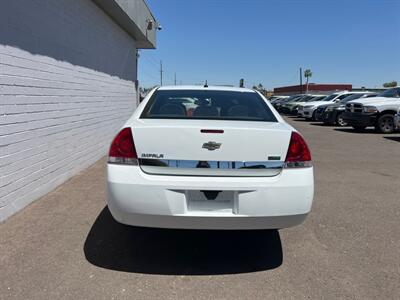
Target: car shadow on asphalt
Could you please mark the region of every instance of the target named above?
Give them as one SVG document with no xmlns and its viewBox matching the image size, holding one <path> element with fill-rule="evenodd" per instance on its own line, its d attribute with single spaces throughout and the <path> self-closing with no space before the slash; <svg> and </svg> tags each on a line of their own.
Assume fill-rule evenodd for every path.
<svg viewBox="0 0 400 300">
<path fill-rule="evenodd" d="M 318 123 L 319 122 L 314 122 L 309 124 L 311 125 L 323 127 L 334 127 L 334 125 L 326 124 L 322 122 Z"/>
<path fill-rule="evenodd" d="M 311 121 L 303 118 L 298 118 L 296 117 L 292 119 L 293 121 L 304 122 L 309 122 Z"/>
<path fill-rule="evenodd" d="M 364 130 L 356 130 L 352 128 L 335 128 L 334 130 L 336 131 L 348 133 L 359 134 L 382 134 L 375 131 L 375 129 L 370 128 L 372 129 L 367 128 Z"/>
<path fill-rule="evenodd" d="M 106 206 L 100 214 L 93 225 L 86 239 L 84 246 L 84 253 L 87 260 L 92 264 L 103 268 L 120 271 L 149 274 L 180 275 L 209 275 L 247 273 L 272 269 L 279 267 L 283 260 L 282 247 L 279 232 L 274 230 L 231 231 L 183 230 L 145 228 L 122 225 L 114 220 Z"/>
<path fill-rule="evenodd" d="M 384 136 L 384 138 L 390 140 L 398 142 L 400 142 L 400 136 L 393 136 L 395 137 L 389 136 Z"/>
</svg>

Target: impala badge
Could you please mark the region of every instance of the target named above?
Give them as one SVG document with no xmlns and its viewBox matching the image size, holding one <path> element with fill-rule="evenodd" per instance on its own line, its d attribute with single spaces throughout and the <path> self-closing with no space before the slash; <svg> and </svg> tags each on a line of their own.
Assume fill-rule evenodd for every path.
<svg viewBox="0 0 400 300">
<path fill-rule="evenodd" d="M 210 142 L 204 143 L 202 146 L 202 148 L 207 149 L 210 151 L 212 151 L 220 148 L 221 144 L 222 143 L 218 143 L 211 141 Z"/>
</svg>

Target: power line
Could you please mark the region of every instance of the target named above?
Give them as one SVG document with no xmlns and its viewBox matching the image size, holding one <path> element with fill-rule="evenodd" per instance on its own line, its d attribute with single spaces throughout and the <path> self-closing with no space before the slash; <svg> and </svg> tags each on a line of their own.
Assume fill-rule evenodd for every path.
<svg viewBox="0 0 400 300">
<path fill-rule="evenodd" d="M 155 63 L 147 57 L 145 56 L 142 57 L 153 66 L 158 69 L 158 62 L 157 64 Z"/>
<path fill-rule="evenodd" d="M 157 62 L 156 62 L 154 57 L 147 55 L 142 55 L 141 57 L 148 63 L 147 66 L 157 69 L 157 70 L 160 74 L 160 76 L 159 81 L 161 85 L 165 83 L 165 79 L 167 76 L 169 80 L 174 83 L 176 82 L 176 74 L 171 72 L 167 70 L 164 69 L 166 68 L 162 65 L 162 61 L 161 59 Z"/>
<path fill-rule="evenodd" d="M 158 63 L 160 59 L 152 57 L 149 53 L 150 52 L 146 52 L 147 54 L 147 58 L 152 61 L 154 61 L 152 62 L 156 65 L 158 65 Z"/>
<path fill-rule="evenodd" d="M 146 71 L 142 69 L 142 70 L 139 71 L 139 72 L 142 76 L 143 74 L 147 76 L 149 78 L 151 78 L 157 81 L 158 81 L 158 78 L 154 75 L 150 73 L 149 73 Z"/>
</svg>

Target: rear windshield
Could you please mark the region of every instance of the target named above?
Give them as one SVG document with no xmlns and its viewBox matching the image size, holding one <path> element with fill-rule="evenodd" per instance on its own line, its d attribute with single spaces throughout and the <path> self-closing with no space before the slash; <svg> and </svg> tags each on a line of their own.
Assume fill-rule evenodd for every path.
<svg viewBox="0 0 400 300">
<path fill-rule="evenodd" d="M 346 97 L 342 99 L 341 99 L 340 103 L 346 103 L 352 100 L 354 100 L 360 98 L 366 94 L 357 93 L 359 94 L 353 94 Z"/>
<path fill-rule="evenodd" d="M 326 98 L 326 96 L 318 96 L 313 98 L 312 97 L 312 101 L 323 101 L 324 98 Z"/>
<path fill-rule="evenodd" d="M 157 90 L 152 96 L 143 111 L 141 118 L 164 119 L 202 119 L 225 120 L 259 121 L 274 122 L 278 122 L 269 107 L 257 93 L 253 92 L 218 91 L 208 90 Z"/>
<path fill-rule="evenodd" d="M 307 102 L 314 101 L 315 96 L 307 96 L 302 99 L 301 98 L 301 102 Z"/>
<path fill-rule="evenodd" d="M 393 89 L 389 89 L 385 91 L 380 94 L 379 95 L 379 96 L 386 97 L 400 97 L 400 88 L 391 88 Z"/>
</svg>

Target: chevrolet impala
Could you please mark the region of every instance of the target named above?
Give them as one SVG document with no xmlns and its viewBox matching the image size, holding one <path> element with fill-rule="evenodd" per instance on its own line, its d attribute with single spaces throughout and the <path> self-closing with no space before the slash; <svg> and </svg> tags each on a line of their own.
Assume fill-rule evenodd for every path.
<svg viewBox="0 0 400 300">
<path fill-rule="evenodd" d="M 281 117 L 263 95 L 256 91 L 243 88 L 204 86 L 177 86 L 156 88 L 149 93 L 115 137 L 110 146 L 107 167 L 108 207 L 113 217 L 120 223 L 137 226 L 167 228 L 198 229 L 276 229 L 294 226 L 303 222 L 311 209 L 314 190 L 313 168 L 310 151 L 303 137 Z"/>
</svg>

